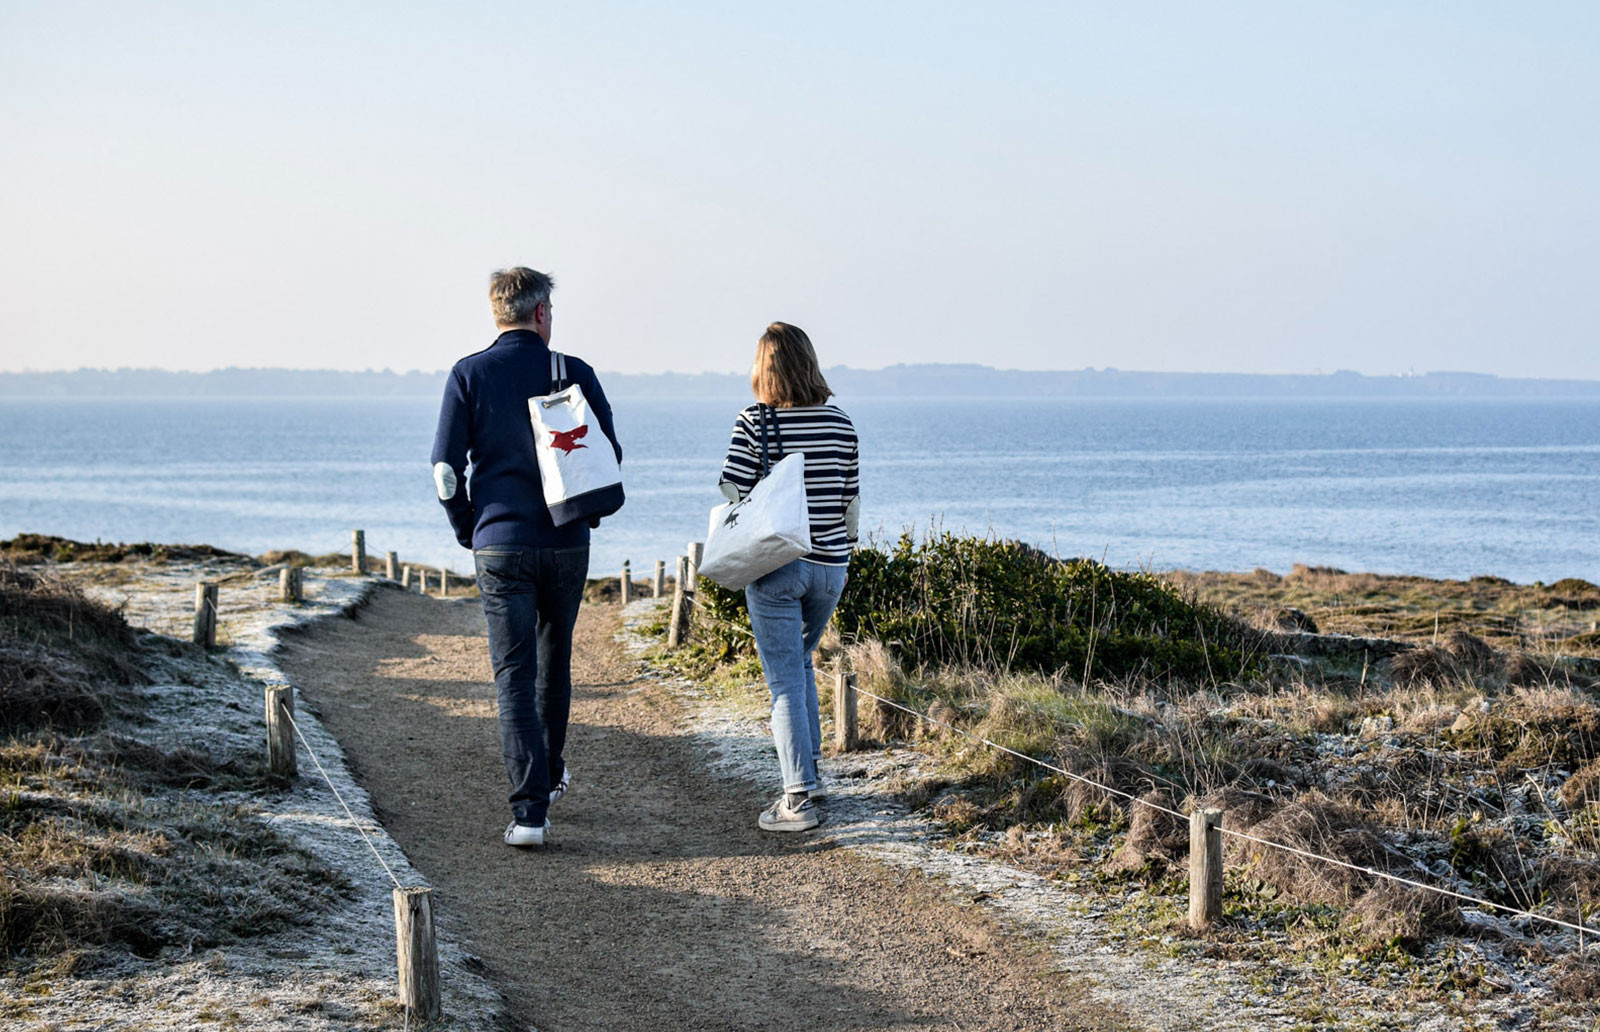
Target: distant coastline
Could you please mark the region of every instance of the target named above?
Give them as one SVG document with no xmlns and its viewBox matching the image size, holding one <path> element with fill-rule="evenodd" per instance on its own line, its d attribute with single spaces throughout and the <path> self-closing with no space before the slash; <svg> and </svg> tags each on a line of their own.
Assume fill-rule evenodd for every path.
<svg viewBox="0 0 1600 1032">
<path fill-rule="evenodd" d="M 1553 398 L 1600 399 L 1600 381 L 1501 377 L 1467 372 L 1435 372 L 1403 376 L 1370 376 L 1343 370 L 1325 374 L 1268 374 L 1122 371 L 1114 368 L 1040 371 L 1008 370 L 973 364 L 901 364 L 874 371 L 838 366 L 825 370 L 831 385 L 844 396 L 985 396 L 1151 398 Z M 0 372 L 0 397 L 55 398 L 87 397 L 164 398 L 281 396 L 367 397 L 437 395 L 442 388 L 445 372 L 375 370 L 359 371 L 239 368 L 194 372 L 125 368 L 35 372 Z M 747 397 L 749 379 L 742 373 L 677 373 L 643 374 L 601 370 L 601 379 L 613 397 Z"/>
</svg>

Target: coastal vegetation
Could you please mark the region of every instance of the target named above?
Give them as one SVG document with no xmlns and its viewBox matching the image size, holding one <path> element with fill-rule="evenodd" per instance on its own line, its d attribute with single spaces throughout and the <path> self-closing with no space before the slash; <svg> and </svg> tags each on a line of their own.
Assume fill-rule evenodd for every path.
<svg viewBox="0 0 1600 1032">
<path fill-rule="evenodd" d="M 1584 580 L 1520 586 L 1492 577 L 1450 583 L 1300 567 L 1290 574 L 1155 574 L 1114 571 L 1087 560 L 1059 560 L 1016 543 L 941 536 L 859 551 L 821 662 L 851 668 L 863 690 L 935 718 L 937 724 L 862 698 L 865 748 L 916 747 L 939 759 L 933 772 L 900 785 L 902 799 L 948 827 L 958 847 L 993 852 L 1121 900 L 1130 943 L 1166 942 L 1162 949 L 1269 958 L 1281 949 L 1408 991 L 1492 993 L 1501 982 L 1451 945 L 1467 933 L 1510 965 L 1541 965 L 1568 1000 L 1600 999 L 1600 977 L 1578 956 L 1552 946 L 1551 927 L 1486 911 L 1314 857 L 1386 872 L 1570 923 L 1591 923 L 1600 908 L 1600 651 L 1591 628 L 1600 590 Z M 1198 941 L 1178 912 L 1186 893 L 1187 824 L 1160 808 L 1186 813 L 1200 807 L 1222 807 L 1228 828 L 1314 855 L 1309 857 L 1227 837 L 1229 920 Z M 657 657 L 712 682 L 760 684 L 740 595 L 701 581 L 702 619 L 691 648 Z M 1048 764 L 1053 770 L 989 746 L 983 739 Z M 826 705 L 832 677 L 819 678 Z"/>
<path fill-rule="evenodd" d="M 208 676 L 212 663 L 198 647 L 132 629 L 119 614 L 43 568 L 0 561 L 0 955 L 9 973 L 44 968 L 57 974 L 131 957 L 150 957 L 170 948 L 188 951 L 280 929 L 316 914 L 342 890 L 342 879 L 316 859 L 250 817 L 249 795 L 280 789 L 255 758 L 227 755 L 197 744 L 178 746 L 154 740 L 146 713 L 152 692 L 175 680 Z"/>
</svg>

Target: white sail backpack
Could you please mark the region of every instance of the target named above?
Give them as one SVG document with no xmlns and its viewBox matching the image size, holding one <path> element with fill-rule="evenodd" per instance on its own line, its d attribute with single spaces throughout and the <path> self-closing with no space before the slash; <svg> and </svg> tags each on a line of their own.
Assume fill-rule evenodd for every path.
<svg viewBox="0 0 1600 1032">
<path fill-rule="evenodd" d="M 551 351 L 552 393 L 528 399 L 528 404 L 545 501 L 554 524 L 560 526 L 580 520 L 593 520 L 617 512 L 626 500 L 614 446 L 594 417 L 580 385 L 568 383 L 565 355 Z"/>
<path fill-rule="evenodd" d="M 721 504 L 711 510 L 707 538 L 698 573 L 727 588 L 738 589 L 811 551 L 810 522 L 805 483 L 805 453 L 795 452 L 773 463 L 769 457 L 767 437 L 768 406 L 761 405 L 761 477 L 743 500 Z M 772 416 L 774 438 L 781 456 L 782 444 L 775 411 Z"/>
</svg>

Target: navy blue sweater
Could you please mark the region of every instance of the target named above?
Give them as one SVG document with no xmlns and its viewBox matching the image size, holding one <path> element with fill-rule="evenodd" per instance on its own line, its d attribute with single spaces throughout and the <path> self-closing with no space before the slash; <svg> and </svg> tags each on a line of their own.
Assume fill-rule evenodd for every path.
<svg viewBox="0 0 1600 1032">
<path fill-rule="evenodd" d="M 544 338 L 530 330 L 512 330 L 502 333 L 489 348 L 461 359 L 452 369 L 447 381 L 432 453 L 436 489 L 460 544 L 471 549 L 505 544 L 560 548 L 587 545 L 590 527 L 582 521 L 555 527 L 544 500 L 528 404 L 530 398 L 551 393 L 550 350 Z M 610 408 L 592 367 L 568 354 L 566 361 L 568 380 L 580 386 L 601 428 L 614 444 L 619 464 L 622 456 Z"/>
</svg>

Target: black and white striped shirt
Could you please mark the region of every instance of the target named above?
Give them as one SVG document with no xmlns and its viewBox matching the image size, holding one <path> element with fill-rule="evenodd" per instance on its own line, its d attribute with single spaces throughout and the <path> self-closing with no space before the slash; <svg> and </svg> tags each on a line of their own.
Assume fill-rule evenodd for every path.
<svg viewBox="0 0 1600 1032">
<path fill-rule="evenodd" d="M 827 565 L 847 565 L 853 542 L 846 529 L 845 510 L 859 494 L 858 439 L 849 417 L 835 405 L 825 405 L 768 409 L 768 456 L 772 463 L 795 451 L 805 453 L 805 479 L 813 550 L 803 557 L 806 561 Z M 736 419 L 721 479 L 733 485 L 743 499 L 761 477 L 761 407 L 754 404 L 741 411 Z M 775 414 L 779 433 L 771 432 Z"/>
</svg>

